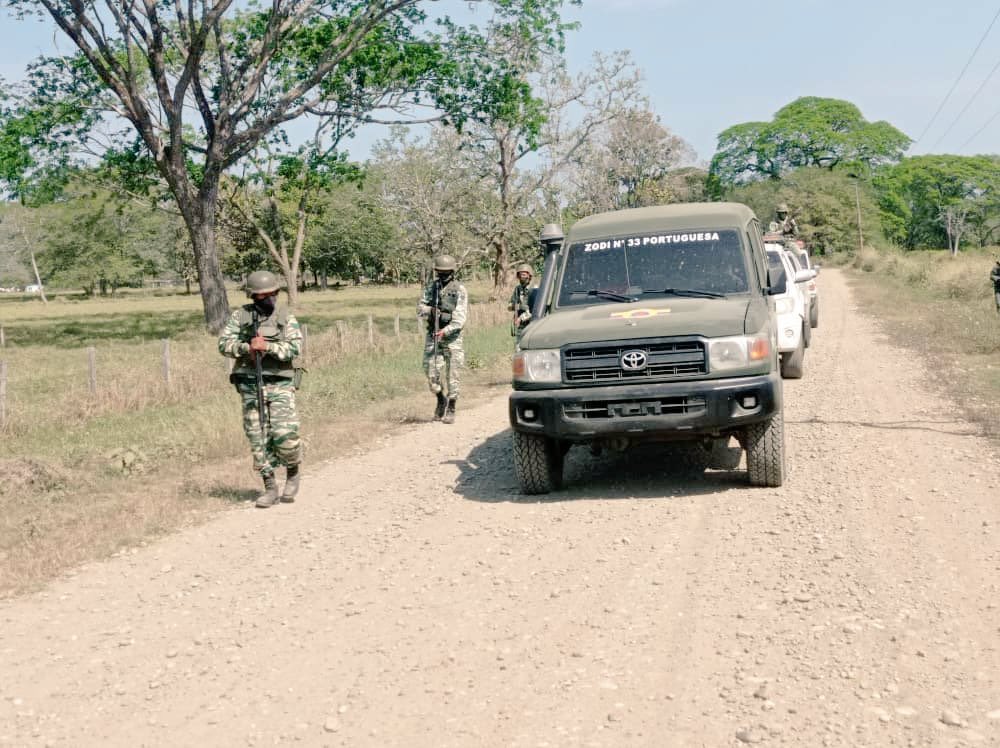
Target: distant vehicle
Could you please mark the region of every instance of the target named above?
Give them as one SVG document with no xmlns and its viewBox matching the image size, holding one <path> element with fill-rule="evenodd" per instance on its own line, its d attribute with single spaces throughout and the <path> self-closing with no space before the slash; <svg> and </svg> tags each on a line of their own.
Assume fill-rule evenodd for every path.
<svg viewBox="0 0 1000 748">
<path fill-rule="evenodd" d="M 42 293 L 43 285 L 33 284 L 29 284 L 24 287 L 24 293 Z"/>
<path fill-rule="evenodd" d="M 777 348 L 780 355 L 780 369 L 782 378 L 797 379 L 803 377 L 805 351 L 810 342 L 810 327 L 808 323 L 808 292 L 799 285 L 814 277 L 814 271 L 797 270 L 783 245 L 770 243 L 765 245 L 769 269 L 776 274 L 783 274 L 787 281 L 784 293 L 774 295 L 777 324 Z"/>
<path fill-rule="evenodd" d="M 810 327 L 814 329 L 818 327 L 819 312 L 819 292 L 817 282 L 814 277 L 807 285 L 810 296 L 810 302 L 809 313 Z M 814 270 L 818 276 L 821 265 L 818 263 L 813 263 L 808 251 L 800 244 L 797 241 L 793 251 L 796 254 L 803 269 Z"/>
</svg>

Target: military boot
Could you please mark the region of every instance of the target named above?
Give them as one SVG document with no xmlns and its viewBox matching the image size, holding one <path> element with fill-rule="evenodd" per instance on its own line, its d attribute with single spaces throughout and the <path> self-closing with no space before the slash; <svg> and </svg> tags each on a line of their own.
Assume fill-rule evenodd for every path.
<svg viewBox="0 0 1000 748">
<path fill-rule="evenodd" d="M 456 401 L 454 397 L 447 400 L 446 408 L 441 422 L 449 424 L 454 423 L 455 419 Z"/>
<path fill-rule="evenodd" d="M 440 421 L 445 414 L 448 401 L 444 394 L 441 392 L 436 393 L 437 400 L 437 404 L 435 409 L 434 418 L 435 421 Z"/>
<path fill-rule="evenodd" d="M 280 499 L 284 503 L 293 503 L 298 492 L 299 488 L 299 464 L 286 466 L 286 481 Z"/>
<path fill-rule="evenodd" d="M 263 475 L 264 488 L 264 492 L 257 498 L 255 506 L 259 508 L 269 508 L 279 501 L 277 482 L 274 473 Z"/>
</svg>

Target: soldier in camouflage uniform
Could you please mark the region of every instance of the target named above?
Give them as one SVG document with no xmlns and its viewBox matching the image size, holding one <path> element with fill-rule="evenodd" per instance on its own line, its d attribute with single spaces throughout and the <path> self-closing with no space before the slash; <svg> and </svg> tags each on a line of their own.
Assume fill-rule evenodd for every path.
<svg viewBox="0 0 1000 748">
<path fill-rule="evenodd" d="M 518 283 L 513 290 L 508 308 L 513 313 L 512 334 L 519 336 L 524 329 L 532 319 L 532 315 L 529 302 L 529 287 L 533 274 L 530 265 L 522 264 L 517 267 L 516 274 Z"/>
<path fill-rule="evenodd" d="M 789 210 L 786 203 L 780 203 L 776 209 L 776 214 L 778 229 L 783 237 L 790 238 L 794 238 L 798 233 L 797 221 L 789 215 Z"/>
<path fill-rule="evenodd" d="M 464 286 L 455 279 L 457 264 L 455 258 L 449 255 L 440 255 L 434 259 L 435 279 L 425 288 L 417 307 L 417 315 L 427 319 L 427 332 L 423 357 L 423 367 L 428 379 L 430 390 L 438 398 L 433 419 L 452 424 L 455 419 L 456 401 L 460 392 L 460 372 L 464 365 L 464 350 L 462 336 L 468 313 L 468 295 Z M 446 393 L 442 381 L 442 368 L 445 372 Z"/>
<path fill-rule="evenodd" d="M 301 445 L 295 399 L 295 359 L 299 356 L 302 344 L 302 333 L 298 322 L 291 313 L 276 306 L 279 285 L 277 277 L 268 271 L 256 271 L 247 278 L 246 291 L 252 302 L 232 312 L 218 343 L 219 351 L 225 356 L 237 359 L 230 378 L 239 393 L 242 403 L 244 431 L 250 444 L 255 469 L 263 477 L 264 491 L 257 500 L 256 506 L 264 509 L 279 502 L 292 503 L 298 491 L 300 479 Z M 255 356 L 262 356 L 266 428 L 267 437 L 266 444 L 261 429 L 256 378 Z M 279 498 L 275 469 L 282 465 L 286 467 L 286 481 Z M 255 319 L 258 326 L 257 335 L 253 335 Z"/>
<path fill-rule="evenodd" d="M 994 267 L 991 271 L 990 278 L 991 282 L 993 283 L 996 308 L 997 312 L 1000 313 L 1000 258 L 998 258 Z"/>
</svg>

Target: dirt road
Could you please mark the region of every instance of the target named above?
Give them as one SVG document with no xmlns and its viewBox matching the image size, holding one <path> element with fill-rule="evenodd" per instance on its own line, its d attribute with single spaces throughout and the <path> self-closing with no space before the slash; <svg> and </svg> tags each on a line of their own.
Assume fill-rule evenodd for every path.
<svg viewBox="0 0 1000 748">
<path fill-rule="evenodd" d="M 804 380 L 786 383 L 786 429 L 793 475 L 782 489 L 749 489 L 743 472 L 708 472 L 703 479 L 680 481 L 662 473 L 653 453 L 593 458 L 584 450 L 570 452 L 566 490 L 539 503 L 518 497 L 512 473 L 503 391 L 450 426 L 430 423 L 407 427 L 364 455 L 345 456 L 312 469 L 299 504 L 261 511 L 248 508 L 59 580 L 42 593 L 0 604 L 0 745 L 139 745 L 552 746 L 900 745 L 905 746 L 1000 745 L 1000 461 L 989 443 L 924 384 L 924 364 L 889 344 L 874 322 L 857 313 L 844 278 L 831 269 L 821 275 L 823 309 Z"/>
</svg>

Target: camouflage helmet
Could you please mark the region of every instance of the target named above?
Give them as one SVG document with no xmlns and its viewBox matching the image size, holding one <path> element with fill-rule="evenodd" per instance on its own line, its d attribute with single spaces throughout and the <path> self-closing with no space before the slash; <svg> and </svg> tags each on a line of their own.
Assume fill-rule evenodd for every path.
<svg viewBox="0 0 1000 748">
<path fill-rule="evenodd" d="M 518 265 L 515 272 L 516 275 L 520 275 L 522 273 L 528 273 L 529 276 L 533 277 L 533 271 L 531 266 L 527 263 L 523 263 Z"/>
<path fill-rule="evenodd" d="M 776 211 L 778 213 L 788 213 L 789 209 L 786 203 L 781 203 L 777 206 Z"/>
<path fill-rule="evenodd" d="M 277 277 L 274 273 L 264 270 L 252 272 L 247 278 L 245 287 L 248 296 L 252 296 L 256 294 L 275 292 L 279 290 L 280 285 Z"/>
<path fill-rule="evenodd" d="M 435 256 L 433 263 L 433 267 L 436 272 L 454 272 L 457 268 L 457 262 L 453 256 L 446 254 Z"/>
</svg>

